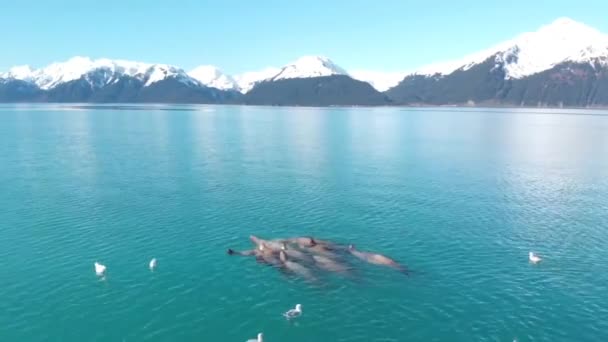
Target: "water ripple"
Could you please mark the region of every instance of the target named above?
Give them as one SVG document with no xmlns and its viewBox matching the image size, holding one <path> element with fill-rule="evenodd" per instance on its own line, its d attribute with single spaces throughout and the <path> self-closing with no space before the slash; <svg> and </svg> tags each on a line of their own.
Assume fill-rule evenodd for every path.
<svg viewBox="0 0 608 342">
<path fill-rule="evenodd" d="M 507 116 L 481 112 L 463 113 L 455 122 L 451 112 L 431 111 L 401 113 L 394 110 L 306 109 L 295 118 L 291 109 L 218 107 L 214 113 L 153 111 L 124 107 L 118 112 L 111 108 L 82 108 L 80 112 L 35 109 L 35 118 L 22 109 L 16 114 L 4 113 L 0 134 L 11 142 L 0 146 L 3 238 L 0 242 L 0 340 L 5 341 L 153 341 L 244 340 L 264 331 L 268 341 L 513 341 L 600 341 L 606 339 L 608 307 L 604 294 L 608 278 L 607 227 L 608 154 L 591 150 L 606 146 L 602 134 L 592 134 L 603 116 Z M 383 253 L 405 263 L 414 271 L 410 277 L 351 259 L 358 271 L 352 279 L 324 276 L 322 285 L 311 285 L 248 258 L 226 256 L 226 248 L 251 249 L 248 234 L 273 237 L 309 234 L 357 245 L 360 249 Z M 304 317 L 288 324 L 280 314 L 298 302 L 304 305 Z M 94 260 L 108 265 L 107 279 L 99 280 L 93 272 Z M 545 258 L 540 265 L 528 264 L 527 253 L 533 249 Z M 151 273 L 147 264 L 153 256 L 159 259 L 159 268 Z"/>
</svg>

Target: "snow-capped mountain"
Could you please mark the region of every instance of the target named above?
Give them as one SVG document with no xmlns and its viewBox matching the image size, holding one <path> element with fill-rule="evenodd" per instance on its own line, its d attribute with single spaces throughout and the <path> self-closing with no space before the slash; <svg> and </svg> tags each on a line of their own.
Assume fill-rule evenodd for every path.
<svg viewBox="0 0 608 342">
<path fill-rule="evenodd" d="M 524 33 L 511 40 L 500 43 L 491 48 L 472 54 L 458 60 L 432 64 L 418 70 L 413 74 L 422 75 L 447 75 L 459 69 L 468 70 L 473 66 L 484 62 L 489 58 L 494 58 L 495 64 L 503 66 L 506 73 L 505 77 L 514 79 L 526 77 L 549 69 L 556 65 L 567 61 L 576 62 L 588 62 L 596 58 L 601 58 L 605 60 L 608 55 L 608 36 L 593 28 L 568 18 L 560 18 L 549 24 L 542 27 L 537 31 Z"/>
<path fill-rule="evenodd" d="M 541 27 L 537 31 L 524 33 L 511 40 L 498 44 L 491 48 L 452 62 L 433 64 L 405 77 L 398 85 L 388 90 L 386 94 L 397 103 L 442 105 L 447 104 L 479 104 L 521 106 L 608 106 L 608 57 L 608 36 L 590 27 L 567 18 L 560 18 L 549 24 Z"/>
<path fill-rule="evenodd" d="M 304 56 L 285 66 L 274 76 L 270 79 L 273 81 L 284 79 L 301 78 L 306 78 L 336 75 L 349 75 L 345 70 L 334 63 L 328 58 L 320 56 Z"/>
<path fill-rule="evenodd" d="M 242 93 L 247 93 L 257 84 L 263 81 L 276 81 L 284 79 L 306 78 L 327 76 L 336 75 L 348 75 L 347 71 L 334 63 L 328 58 L 320 56 L 303 56 L 293 62 L 286 65 L 281 68 L 269 67 L 259 71 L 248 72 L 235 76 L 235 78 L 240 88 Z"/>
<path fill-rule="evenodd" d="M 164 64 L 153 64 L 121 60 L 99 59 L 93 60 L 87 57 L 76 56 L 64 62 L 53 63 L 43 68 L 33 69 L 28 66 L 22 66 L 14 67 L 4 74 L 0 74 L 0 78 L 16 79 L 34 83 L 41 89 L 48 90 L 61 84 L 83 78 L 96 88 L 115 82 L 122 76 L 128 76 L 141 80 L 147 86 L 159 81 L 169 78 L 175 78 L 188 85 L 198 85 L 198 82 L 189 76 L 180 68 Z"/>
<path fill-rule="evenodd" d="M 444 104 L 483 103 L 492 105 L 587 106 L 608 105 L 608 36 L 595 29 L 567 18 L 561 18 L 532 32 L 527 32 L 489 48 L 457 60 L 431 64 L 409 73 L 356 70 L 349 72 L 322 56 L 304 56 L 280 68 L 269 68 L 233 76 L 222 73 L 217 67 L 204 65 L 187 72 L 176 66 L 131 61 L 77 57 L 37 69 L 26 65 L 14 67 L 0 75 L 0 102 L 22 101 L 91 102 L 152 102 L 276 104 L 295 105 L 378 104 Z"/>
<path fill-rule="evenodd" d="M 240 91 L 240 88 L 236 81 L 230 76 L 223 73 L 221 70 L 214 66 L 208 65 L 201 65 L 190 71 L 188 73 L 189 76 L 197 80 L 206 86 L 215 88 L 223 90 L 231 90 Z"/>
<path fill-rule="evenodd" d="M 322 106 L 343 105 L 385 105 L 391 102 L 386 96 L 372 87 L 369 83 L 353 79 L 344 69 L 338 66 L 326 57 L 314 56 L 304 56 L 283 67 L 273 76 L 257 84 L 242 97 L 243 104 L 262 105 Z"/>
<path fill-rule="evenodd" d="M 304 56 L 289 64 L 281 68 L 270 67 L 257 71 L 246 72 L 232 77 L 221 72 L 217 67 L 204 65 L 196 68 L 187 73 L 202 84 L 224 90 L 237 90 L 243 93 L 249 92 L 256 84 L 267 80 L 274 81 L 282 79 L 301 78 L 305 78 L 336 75 L 338 74 L 347 75 L 347 72 L 327 58 L 318 56 Z"/>
<path fill-rule="evenodd" d="M 338 75 L 349 75 L 344 69 L 338 66 L 329 59 L 321 56 L 303 56 L 293 62 L 288 64 L 281 68 L 272 67 L 268 67 L 259 71 L 245 72 L 234 77 L 242 93 L 247 93 L 257 84 L 263 81 L 275 81 L 283 79 L 304 78 Z"/>
<path fill-rule="evenodd" d="M 94 60 L 86 57 L 74 57 L 64 62 L 54 63 L 39 69 L 23 66 L 13 68 L 0 76 L 5 81 L 0 83 L 0 102 L 102 102 L 123 103 L 138 102 L 171 103 L 225 103 L 235 101 L 239 95 L 206 86 L 190 76 L 182 69 L 171 65 L 146 63 L 122 60 L 98 59 Z"/>
<path fill-rule="evenodd" d="M 14 79 L 33 83 L 42 90 L 49 90 L 68 82 L 81 79 L 85 80 L 94 88 L 98 88 L 115 83 L 122 77 L 127 76 L 140 80 L 147 86 L 159 81 L 169 78 L 174 78 L 185 84 L 193 86 L 204 86 L 216 88 L 222 90 L 233 90 L 246 93 L 261 81 L 297 78 L 305 78 L 335 75 L 347 75 L 346 71 L 327 58 L 316 56 L 304 56 L 282 68 L 268 67 L 262 70 L 243 73 L 234 77 L 223 73 L 220 69 L 214 66 L 204 65 L 195 68 L 187 73 L 181 68 L 164 64 L 155 64 L 123 60 L 101 59 L 95 59 L 77 56 L 66 61 L 53 63 L 43 68 L 35 69 L 27 65 L 14 67 L 4 73 L 0 73 L 0 79 Z"/>
<path fill-rule="evenodd" d="M 246 72 L 235 76 L 234 78 L 236 81 L 242 93 L 247 93 L 258 83 L 272 78 L 282 70 L 279 68 L 272 67 L 268 67 L 259 71 Z"/>
</svg>

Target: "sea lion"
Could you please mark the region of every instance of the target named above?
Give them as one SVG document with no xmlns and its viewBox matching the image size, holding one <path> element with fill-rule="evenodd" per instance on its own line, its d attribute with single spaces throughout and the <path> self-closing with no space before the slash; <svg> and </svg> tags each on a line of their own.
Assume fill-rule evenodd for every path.
<svg viewBox="0 0 608 342">
<path fill-rule="evenodd" d="M 380 254 L 358 251 L 353 244 L 348 246 L 349 252 L 354 256 L 358 258 L 371 264 L 388 266 L 392 268 L 396 269 L 405 274 L 409 275 L 408 269 L 394 260 L 390 258 Z"/>
<path fill-rule="evenodd" d="M 265 240 L 257 237 L 253 235 L 250 235 L 250 240 L 259 247 L 261 245 L 265 245 L 266 248 L 276 252 L 280 251 L 282 246 L 282 243 L 277 241 Z"/>
<path fill-rule="evenodd" d="M 298 261 L 311 264 L 314 263 L 313 257 L 311 255 L 295 249 L 292 249 L 288 248 L 287 244 L 283 242 L 281 249 L 287 256 L 288 258 L 298 260 Z"/>
<path fill-rule="evenodd" d="M 321 255 L 329 258 L 336 259 L 340 259 L 340 255 L 337 254 L 338 250 L 335 250 L 325 245 L 319 244 L 313 244 L 313 245 L 306 247 L 302 248 L 312 254 Z"/>
<path fill-rule="evenodd" d="M 236 251 L 232 249 L 227 249 L 227 254 L 231 255 L 250 256 L 254 256 L 258 262 L 268 264 L 274 266 L 280 266 L 281 264 L 280 260 L 279 260 L 274 252 L 263 245 L 265 244 L 260 244 L 257 249 L 242 251 Z"/>
<path fill-rule="evenodd" d="M 263 243 L 258 246 L 258 247 L 255 252 L 256 258 L 258 261 L 274 266 L 281 266 L 282 264 L 281 260 L 279 259 L 274 251 L 270 249 Z"/>
<path fill-rule="evenodd" d="M 280 250 L 279 255 L 280 260 L 286 269 L 310 281 L 317 281 L 317 278 L 313 274 L 311 270 L 304 266 L 296 262 L 289 260 L 285 251 Z"/>
<path fill-rule="evenodd" d="M 319 255 L 313 255 L 312 257 L 314 260 L 316 265 L 320 268 L 327 271 L 341 273 L 346 274 L 350 272 L 352 268 L 331 258 Z"/>
<path fill-rule="evenodd" d="M 256 250 L 237 251 L 234 250 L 229 248 L 227 251 L 227 254 L 232 255 L 251 256 L 255 255 L 256 254 Z"/>
<path fill-rule="evenodd" d="M 311 237 L 292 237 L 294 238 L 290 238 L 283 240 L 287 243 L 296 245 L 301 248 L 305 247 L 309 247 L 313 245 L 315 240 Z"/>
<path fill-rule="evenodd" d="M 301 248 L 308 247 L 312 247 L 318 245 L 320 245 L 327 249 L 333 250 L 337 248 L 338 246 L 332 242 L 324 240 L 320 240 L 316 238 L 309 236 L 302 237 L 297 237 L 285 239 L 284 241 L 291 244 L 294 244 Z"/>
<path fill-rule="evenodd" d="M 278 242 L 283 243 L 289 246 L 292 246 L 306 253 L 310 254 L 314 254 L 321 255 L 335 259 L 340 259 L 342 252 L 346 250 L 345 246 L 340 245 L 326 240 L 320 240 L 316 238 L 309 236 L 303 236 L 299 237 L 295 237 L 284 239 L 272 240 Z"/>
</svg>

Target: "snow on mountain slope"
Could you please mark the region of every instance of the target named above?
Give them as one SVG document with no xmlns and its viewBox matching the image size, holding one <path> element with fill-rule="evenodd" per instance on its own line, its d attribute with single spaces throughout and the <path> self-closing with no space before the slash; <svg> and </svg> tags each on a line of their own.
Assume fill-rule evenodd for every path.
<svg viewBox="0 0 608 342">
<path fill-rule="evenodd" d="M 325 57 L 317 56 L 304 56 L 291 63 L 281 68 L 268 67 L 260 71 L 248 72 L 235 76 L 235 79 L 242 93 L 247 93 L 258 83 L 266 80 L 273 81 L 284 79 L 317 77 L 335 75 L 349 75 L 344 69 L 338 66 L 329 59 Z"/>
<path fill-rule="evenodd" d="M 594 46 L 590 46 L 585 49 L 578 52 L 570 56 L 565 60 L 569 61 L 583 63 L 590 63 L 599 62 L 603 67 L 608 67 L 608 44 L 603 46 L 601 45 Z"/>
<path fill-rule="evenodd" d="M 524 33 L 511 40 L 506 41 L 491 48 L 465 57 L 459 60 L 433 64 L 420 69 L 414 74 L 425 75 L 441 74 L 445 75 L 459 69 L 467 70 L 473 66 L 481 63 L 493 56 L 497 65 L 503 65 L 506 72 L 506 78 L 522 78 L 549 69 L 554 66 L 565 61 L 582 62 L 587 62 L 595 58 L 606 58 L 608 54 L 608 36 L 593 28 L 568 18 L 559 18 L 550 24 L 543 26 L 537 31 Z"/>
<path fill-rule="evenodd" d="M 11 79 L 9 78 L 27 81 L 31 81 L 33 74 L 34 70 L 29 66 L 27 65 L 23 65 L 21 66 L 16 66 L 10 69 L 8 72 L 0 74 L 0 78 Z"/>
<path fill-rule="evenodd" d="M 164 64 L 151 64 L 142 74 L 139 69 L 136 74 L 129 75 L 142 80 L 145 82 L 144 86 L 148 86 L 159 81 L 169 78 L 176 78 L 181 82 L 188 85 L 195 86 L 199 86 L 200 82 L 197 81 L 191 77 L 182 69 L 172 66 Z"/>
<path fill-rule="evenodd" d="M 227 75 L 222 72 L 217 67 L 209 65 L 202 65 L 188 72 L 189 76 L 197 80 L 203 84 L 207 86 L 212 87 L 223 90 L 239 90 L 239 87 L 237 83 L 231 76 Z"/>
<path fill-rule="evenodd" d="M 139 79 L 147 86 L 167 78 L 174 78 L 186 84 L 195 86 L 204 85 L 224 90 L 233 89 L 246 93 L 256 84 L 264 80 L 274 81 L 283 79 L 316 77 L 334 75 L 350 75 L 359 80 L 368 82 L 378 90 L 383 91 L 395 86 L 407 75 L 447 75 L 456 70 L 467 70 L 491 58 L 496 67 L 502 67 L 506 74 L 506 78 L 518 79 L 547 70 L 562 62 L 591 63 L 594 67 L 598 63 L 608 67 L 608 36 L 593 28 L 568 18 L 560 18 L 549 24 L 541 27 L 537 31 L 524 33 L 490 48 L 467 56 L 461 59 L 428 65 L 408 74 L 399 72 L 392 73 L 363 70 L 356 70 L 349 73 L 326 57 L 316 56 L 304 56 L 281 68 L 267 68 L 260 71 L 248 72 L 232 77 L 223 73 L 214 66 L 199 66 L 188 73 L 177 67 L 164 64 L 153 64 L 122 60 L 98 59 L 94 60 L 86 57 L 74 57 L 64 62 L 54 63 L 37 70 L 26 65 L 14 67 L 7 72 L 0 74 L 0 79 L 15 79 L 33 83 L 46 90 L 63 83 L 83 78 L 94 87 L 100 87 L 117 81 L 121 76 L 129 76 Z"/>
<path fill-rule="evenodd" d="M 79 79 L 84 76 L 89 83 L 94 86 L 102 86 L 115 81 L 122 76 L 129 76 L 137 78 L 143 81 L 147 86 L 169 77 L 174 77 L 187 84 L 195 85 L 199 83 L 188 76 L 183 70 L 173 66 L 162 64 L 153 64 L 121 60 L 100 59 L 94 60 L 87 57 L 76 56 L 64 62 L 53 63 L 43 68 L 37 69 L 33 69 L 28 66 L 21 66 L 12 68 L 6 73 L 0 75 L 3 78 L 10 78 L 22 80 L 34 83 L 39 87 L 46 90 L 51 89 L 60 84 Z M 103 72 L 96 73 L 98 70 Z"/>
<path fill-rule="evenodd" d="M 353 78 L 362 81 L 366 82 L 373 86 L 377 90 L 382 92 L 387 90 L 395 86 L 406 77 L 410 73 L 402 72 L 381 72 L 361 70 L 350 71 L 349 73 Z"/>
<path fill-rule="evenodd" d="M 246 72 L 242 74 L 238 75 L 234 77 L 238 85 L 241 92 L 246 93 L 249 91 L 258 83 L 265 80 L 270 79 L 277 75 L 281 70 L 280 68 L 269 67 L 259 71 Z"/>
<path fill-rule="evenodd" d="M 283 67 L 278 74 L 271 78 L 274 81 L 283 79 L 300 78 L 305 78 L 325 76 L 336 75 L 349 75 L 346 71 L 332 62 L 331 60 L 325 57 L 317 56 L 304 56 L 291 63 Z"/>
</svg>

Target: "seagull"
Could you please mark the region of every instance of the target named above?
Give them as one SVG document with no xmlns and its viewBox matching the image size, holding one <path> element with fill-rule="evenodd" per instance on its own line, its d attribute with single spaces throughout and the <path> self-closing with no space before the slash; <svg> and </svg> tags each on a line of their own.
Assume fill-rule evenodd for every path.
<svg viewBox="0 0 608 342">
<path fill-rule="evenodd" d="M 157 260 L 158 259 L 154 258 L 149 262 L 149 267 L 152 271 L 156 268 L 157 264 Z"/>
<path fill-rule="evenodd" d="M 542 261 L 542 259 L 537 255 L 533 252 L 529 252 L 529 260 L 531 263 L 536 264 Z"/>
<path fill-rule="evenodd" d="M 94 263 L 95 271 L 97 276 L 101 277 L 105 276 L 106 268 L 106 266 L 101 264 L 97 262 Z"/>
<path fill-rule="evenodd" d="M 291 309 L 284 313 L 284 315 L 288 320 L 291 319 L 299 317 L 302 313 L 302 309 L 301 304 L 297 304 L 294 309 Z"/>
<path fill-rule="evenodd" d="M 262 333 L 258 333 L 257 338 L 258 339 L 250 339 L 245 342 L 263 342 L 263 335 Z"/>
</svg>

